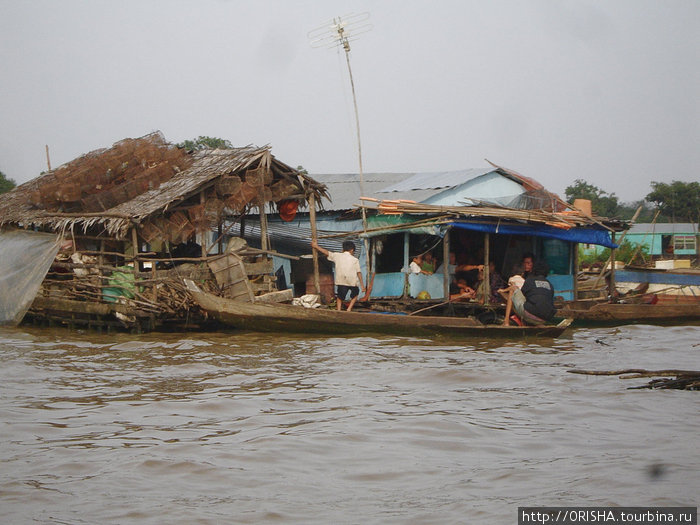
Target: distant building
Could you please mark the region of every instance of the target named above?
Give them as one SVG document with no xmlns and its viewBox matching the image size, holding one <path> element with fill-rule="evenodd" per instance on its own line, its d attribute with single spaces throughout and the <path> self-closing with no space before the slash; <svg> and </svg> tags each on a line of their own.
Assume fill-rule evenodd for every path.
<svg viewBox="0 0 700 525">
<path fill-rule="evenodd" d="M 646 248 L 646 252 L 654 258 L 680 257 L 684 258 L 695 257 L 697 252 L 697 225 L 690 223 L 649 223 L 647 224 L 634 224 L 628 231 L 625 238 L 633 246 L 641 245 Z"/>
</svg>

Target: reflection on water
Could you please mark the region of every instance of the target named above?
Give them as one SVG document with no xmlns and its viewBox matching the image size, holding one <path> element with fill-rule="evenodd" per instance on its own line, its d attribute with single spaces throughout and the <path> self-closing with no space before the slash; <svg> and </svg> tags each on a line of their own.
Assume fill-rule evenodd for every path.
<svg viewBox="0 0 700 525">
<path fill-rule="evenodd" d="M 698 392 L 627 390 L 646 381 L 567 374 L 568 369 L 671 368 L 699 369 L 700 327 L 628 327 L 575 331 L 565 339 L 527 341 L 431 340 L 394 337 L 311 337 L 241 333 L 110 335 L 24 328 L 0 331 L 0 499 L 5 523 L 515 523 L 518 505 L 697 505 L 700 461 L 697 451 L 700 403 Z"/>
</svg>

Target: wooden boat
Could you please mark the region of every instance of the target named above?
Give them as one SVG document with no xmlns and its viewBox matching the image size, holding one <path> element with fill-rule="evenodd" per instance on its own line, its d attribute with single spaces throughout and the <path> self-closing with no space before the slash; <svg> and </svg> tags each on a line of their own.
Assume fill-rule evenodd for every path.
<svg viewBox="0 0 700 525">
<path fill-rule="evenodd" d="M 558 325 L 534 326 L 516 326 L 486 325 L 471 317 L 450 317 L 392 314 L 381 312 L 338 311 L 325 308 L 307 308 L 285 304 L 263 304 L 237 301 L 221 297 L 202 291 L 190 280 L 184 280 L 187 288 L 195 302 L 212 317 L 227 326 L 248 330 L 270 332 L 287 332 L 341 334 L 354 334 L 366 332 L 387 333 L 402 335 L 440 335 L 520 337 L 526 336 L 545 337 L 559 337 L 571 323 L 572 319 L 564 319 Z"/>
<path fill-rule="evenodd" d="M 665 303 L 659 302 L 654 304 L 632 303 L 593 303 L 585 301 L 575 301 L 564 306 L 558 310 L 558 315 L 573 318 L 576 324 L 630 324 L 634 323 L 655 324 L 681 324 L 694 321 L 700 321 L 700 303 L 691 304 L 683 303 Z"/>
<path fill-rule="evenodd" d="M 646 293 L 655 294 L 659 303 L 669 303 L 700 304 L 700 270 L 692 268 L 669 269 L 659 268 L 644 268 L 629 267 L 615 272 L 616 288 L 623 293 L 628 293 L 644 285 Z"/>
</svg>

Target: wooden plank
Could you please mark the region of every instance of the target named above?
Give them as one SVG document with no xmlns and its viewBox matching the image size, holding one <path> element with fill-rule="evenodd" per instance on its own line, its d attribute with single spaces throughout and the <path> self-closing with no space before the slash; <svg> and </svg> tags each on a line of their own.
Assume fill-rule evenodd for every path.
<svg viewBox="0 0 700 525">
<path fill-rule="evenodd" d="M 273 274 L 273 262 L 270 258 L 270 260 L 257 261 L 252 263 L 249 262 L 245 263 L 246 273 L 250 276 L 254 275 L 269 274 Z"/>
<path fill-rule="evenodd" d="M 224 292 L 225 296 L 231 298 L 240 298 L 245 296 L 246 303 L 254 301 L 254 292 L 248 279 L 245 265 L 240 257 L 235 254 L 228 253 L 226 256 L 208 261 L 208 265 L 214 274 L 217 282 Z"/>
<path fill-rule="evenodd" d="M 287 289 L 285 290 L 277 291 L 273 291 L 266 294 L 260 295 L 255 297 L 255 303 L 277 303 L 291 301 L 293 298 L 293 289 Z"/>
</svg>

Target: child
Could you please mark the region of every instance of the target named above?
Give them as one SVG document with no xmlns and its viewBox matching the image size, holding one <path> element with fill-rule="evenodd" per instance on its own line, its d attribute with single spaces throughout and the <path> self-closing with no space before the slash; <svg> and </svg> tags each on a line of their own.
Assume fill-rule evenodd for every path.
<svg viewBox="0 0 700 525">
<path fill-rule="evenodd" d="M 423 262 L 420 268 L 429 274 L 433 274 L 435 271 L 435 260 L 431 252 L 426 252 L 423 257 Z"/>
<path fill-rule="evenodd" d="M 313 240 L 310 246 L 326 256 L 335 266 L 335 283 L 337 287 L 336 302 L 336 308 L 339 312 L 342 307 L 342 302 L 347 296 L 349 291 L 351 299 L 346 311 L 351 311 L 359 295 L 359 289 L 365 290 L 362 279 L 359 260 L 354 256 L 355 250 L 355 244 L 351 241 L 343 241 L 343 253 L 331 252 L 321 247 Z"/>
<path fill-rule="evenodd" d="M 414 274 L 419 274 L 432 275 L 432 272 L 429 272 L 423 269 L 423 255 L 417 255 L 413 257 L 412 261 L 409 266 L 410 272 Z"/>
</svg>

